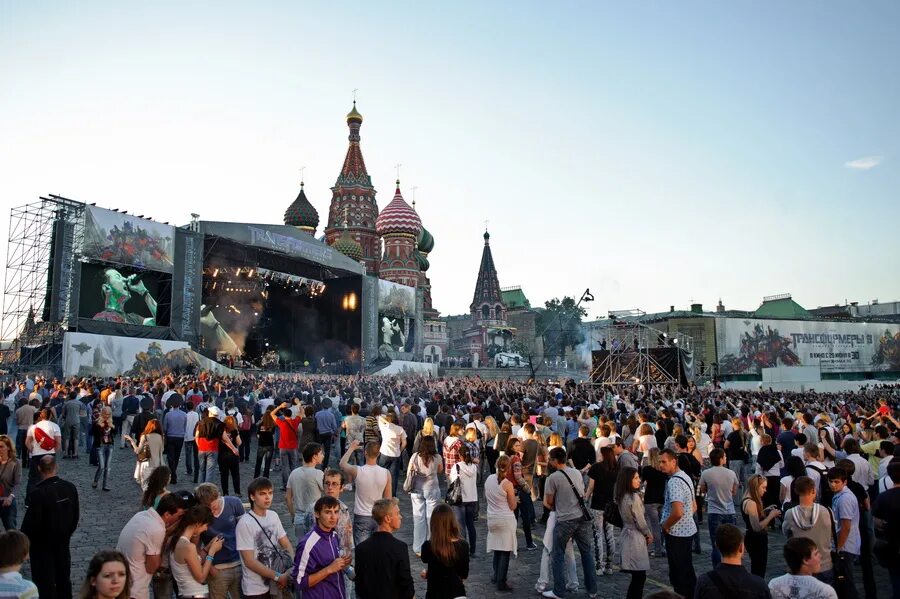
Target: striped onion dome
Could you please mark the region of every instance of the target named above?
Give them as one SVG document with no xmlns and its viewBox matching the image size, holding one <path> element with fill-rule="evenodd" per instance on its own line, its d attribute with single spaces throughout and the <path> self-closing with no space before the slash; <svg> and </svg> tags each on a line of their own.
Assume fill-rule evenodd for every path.
<svg viewBox="0 0 900 599">
<path fill-rule="evenodd" d="M 306 230 L 313 234 L 319 222 L 319 216 L 316 210 L 311 204 L 305 195 L 303 182 L 301 182 L 301 189 L 299 194 L 292 204 L 287 209 L 284 216 L 284 224 L 297 227 Z"/>
<path fill-rule="evenodd" d="M 363 249 L 360 243 L 351 237 L 349 231 L 345 228 L 340 238 L 333 244 L 333 248 L 350 258 L 356 261 L 360 261 L 363 257 Z"/>
<path fill-rule="evenodd" d="M 376 232 L 381 236 L 392 234 L 407 234 L 417 238 L 422 227 L 420 218 L 414 209 L 404 200 L 400 191 L 398 179 L 394 198 L 380 213 L 376 221 Z"/>
</svg>

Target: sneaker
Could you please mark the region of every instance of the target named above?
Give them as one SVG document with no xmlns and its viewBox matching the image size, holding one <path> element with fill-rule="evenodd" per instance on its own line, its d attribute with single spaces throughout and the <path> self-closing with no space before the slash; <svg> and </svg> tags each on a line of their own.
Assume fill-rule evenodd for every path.
<svg viewBox="0 0 900 599">
<path fill-rule="evenodd" d="M 539 593 L 543 593 L 547 589 L 547 585 L 543 583 L 537 582 L 534 586 L 535 591 Z"/>
<path fill-rule="evenodd" d="M 549 599 L 562 599 L 562 598 L 555 594 L 552 589 L 550 590 L 543 591 L 541 596 Z"/>
<path fill-rule="evenodd" d="M 576 592 L 578 591 L 580 587 L 576 582 L 575 584 L 571 584 L 566 586 L 566 590 L 569 592 Z"/>
<path fill-rule="evenodd" d="M 537 549 L 538 548 L 536 544 L 532 543 L 527 545 L 526 544 L 525 550 L 528 551 L 532 551 Z"/>
</svg>

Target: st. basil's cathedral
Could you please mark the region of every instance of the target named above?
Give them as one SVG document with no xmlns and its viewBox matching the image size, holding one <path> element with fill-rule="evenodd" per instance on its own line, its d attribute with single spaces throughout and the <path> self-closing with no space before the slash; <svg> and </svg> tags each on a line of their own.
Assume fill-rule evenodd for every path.
<svg viewBox="0 0 900 599">
<path fill-rule="evenodd" d="M 363 265 L 367 274 L 388 281 L 421 290 L 423 323 L 421 354 L 415 357 L 430 362 L 440 362 L 452 354 L 475 366 L 488 363 L 491 351 L 496 351 L 498 343 L 507 343 L 515 331 L 507 320 L 506 290 L 501 291 L 489 244 L 489 234 L 485 232 L 483 253 L 468 321 L 464 327 L 453 327 L 458 331 L 451 345 L 448 324 L 432 306 L 431 283 L 427 275 L 430 264 L 428 258 L 434 247 L 434 238 L 423 224 L 415 208 L 404 200 L 398 179 L 393 198 L 383 210 L 379 211 L 374 187 L 362 154 L 360 131 L 363 121 L 354 101 L 352 110 L 346 116 L 349 133 L 349 144 L 341 170 L 334 185 L 323 239 L 326 244 Z M 308 199 L 302 182 L 299 194 L 285 212 L 284 223 L 313 236 L 319 224 L 319 214 Z"/>
</svg>

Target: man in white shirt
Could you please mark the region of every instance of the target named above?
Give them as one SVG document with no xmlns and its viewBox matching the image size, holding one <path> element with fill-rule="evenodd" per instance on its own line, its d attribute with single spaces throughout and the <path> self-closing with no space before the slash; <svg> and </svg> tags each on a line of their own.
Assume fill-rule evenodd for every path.
<svg viewBox="0 0 900 599">
<path fill-rule="evenodd" d="M 805 465 L 805 474 L 814 481 L 817 491 L 817 501 L 819 498 L 819 493 L 821 477 L 827 476 L 828 469 L 825 466 L 819 459 L 819 446 L 814 442 L 810 442 L 803 446 L 803 454 Z"/>
<path fill-rule="evenodd" d="M 868 459 L 859 454 L 860 450 L 858 441 L 854 438 L 848 436 L 841 445 L 847 454 L 847 458 L 854 463 L 855 468 L 852 479 L 862 486 L 867 490 L 875 481 L 875 476 Z"/>
<path fill-rule="evenodd" d="M 240 554 L 242 567 L 241 590 L 245 598 L 268 598 L 270 592 L 269 581 L 284 589 L 291 577 L 291 573 L 294 551 L 277 513 L 269 509 L 273 498 L 273 485 L 267 478 L 257 478 L 247 487 L 252 509 L 241 517 L 236 526 L 236 547 Z M 277 558 L 277 553 L 290 555 L 290 563 Z"/>
<path fill-rule="evenodd" d="M 395 424 L 396 416 L 392 410 L 386 414 L 378 417 L 378 424 L 382 439 L 380 454 L 379 465 L 389 470 L 392 478 L 392 496 L 396 496 L 397 488 L 402 467 L 402 452 L 407 442 L 406 433 L 403 428 Z"/>
<path fill-rule="evenodd" d="M 52 421 L 52 410 L 44 408 L 38 414 L 38 422 L 29 427 L 26 434 L 25 444 L 29 454 L 29 476 L 26 491 L 26 505 L 29 496 L 34 487 L 40 482 L 40 476 L 38 472 L 38 467 L 41 457 L 45 455 L 57 455 L 61 448 L 61 429 Z"/>
<path fill-rule="evenodd" d="M 788 540 L 784 546 L 784 557 L 790 573 L 772 579 L 769 583 L 769 589 L 773 599 L 837 599 L 837 594 L 833 587 L 815 578 L 813 574 L 819 572 L 821 554 L 816 544 L 812 539 L 805 537 L 795 537 Z"/>
<path fill-rule="evenodd" d="M 130 599 L 149 599 L 150 585 L 154 574 L 160 566 L 166 529 L 179 521 L 185 510 L 184 500 L 178 494 L 168 493 L 161 498 L 156 508 L 143 510 L 134 515 L 120 532 L 116 549 L 123 554 L 128 562 L 132 578 L 130 593 Z"/>
<path fill-rule="evenodd" d="M 340 468 L 351 482 L 355 481 L 354 511 L 353 520 L 353 532 L 354 544 L 358 546 L 363 541 L 371 536 L 378 526 L 372 516 L 372 508 L 375 502 L 379 499 L 391 497 L 392 484 L 392 476 L 390 472 L 377 464 L 379 453 L 379 446 L 377 442 L 371 441 L 365 445 L 365 465 L 359 466 L 349 464 L 350 457 L 360 446 L 359 441 L 352 441 L 340 461 Z"/>
</svg>

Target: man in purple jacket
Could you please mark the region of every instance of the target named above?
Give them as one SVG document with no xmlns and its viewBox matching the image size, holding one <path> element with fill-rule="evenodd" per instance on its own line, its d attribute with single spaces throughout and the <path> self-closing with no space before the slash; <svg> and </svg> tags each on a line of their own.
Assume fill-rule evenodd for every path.
<svg viewBox="0 0 900 599">
<path fill-rule="evenodd" d="M 353 556 L 349 554 L 342 557 L 339 539 L 335 531 L 340 515 L 340 502 L 332 496 L 323 496 L 315 502 L 314 509 L 316 522 L 312 529 L 298 542 L 295 558 L 293 577 L 305 599 L 345 599 L 346 593 L 342 571 L 350 565 Z"/>
</svg>

